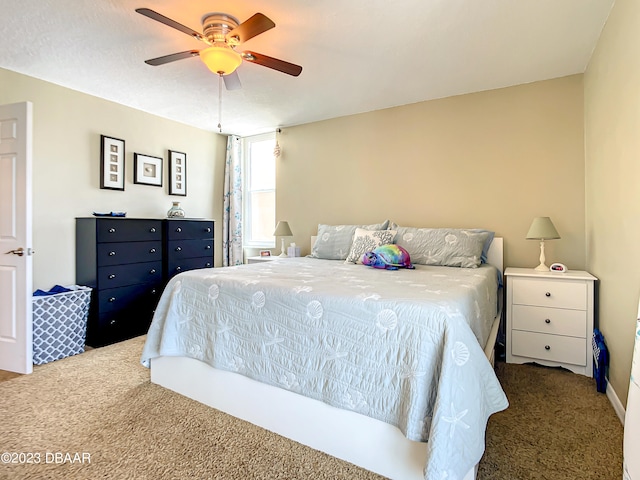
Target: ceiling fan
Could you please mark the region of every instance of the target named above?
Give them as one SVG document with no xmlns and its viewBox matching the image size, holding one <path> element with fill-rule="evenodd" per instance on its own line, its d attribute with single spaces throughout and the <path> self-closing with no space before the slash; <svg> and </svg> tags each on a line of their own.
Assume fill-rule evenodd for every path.
<svg viewBox="0 0 640 480">
<path fill-rule="evenodd" d="M 223 13 L 213 13 L 205 14 L 202 19 L 203 32 L 202 34 L 148 8 L 137 8 L 136 12 L 180 31 L 208 45 L 204 50 L 190 50 L 150 59 L 144 62 L 150 65 L 157 66 L 198 55 L 209 69 L 223 78 L 226 88 L 231 91 L 242 87 L 236 70 L 243 60 L 260 65 L 297 77 L 302 72 L 302 67 L 289 62 L 251 51 L 236 52 L 236 47 L 250 39 L 274 27 L 275 23 L 263 14 L 257 13 L 247 20 L 241 23 L 233 16 Z"/>
</svg>

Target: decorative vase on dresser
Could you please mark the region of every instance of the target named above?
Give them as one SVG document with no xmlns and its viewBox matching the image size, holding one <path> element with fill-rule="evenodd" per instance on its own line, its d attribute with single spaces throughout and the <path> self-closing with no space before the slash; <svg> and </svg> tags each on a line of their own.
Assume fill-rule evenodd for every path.
<svg viewBox="0 0 640 480">
<path fill-rule="evenodd" d="M 594 324 L 594 284 L 597 278 L 585 271 L 570 270 L 564 273 L 550 272 L 542 272 L 527 268 L 516 268 L 508 267 L 505 272 L 507 286 L 506 293 L 507 308 L 506 313 L 506 330 L 507 336 L 506 359 L 507 363 L 526 363 L 533 362 L 548 366 L 560 366 L 577 373 L 593 377 L 593 365 L 592 340 Z"/>
<path fill-rule="evenodd" d="M 76 283 L 93 288 L 87 327 L 86 344 L 94 347 L 102 346 L 146 333 L 162 289 L 164 279 L 162 259 L 162 221 L 158 219 L 94 218 L 76 218 Z"/>
</svg>

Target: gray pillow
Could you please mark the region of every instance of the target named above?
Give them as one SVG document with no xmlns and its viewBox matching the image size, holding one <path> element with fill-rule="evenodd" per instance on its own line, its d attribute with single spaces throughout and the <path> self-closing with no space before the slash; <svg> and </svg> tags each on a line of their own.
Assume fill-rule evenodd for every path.
<svg viewBox="0 0 640 480">
<path fill-rule="evenodd" d="M 397 227 L 397 234 L 395 238 L 395 243 L 405 248 L 410 255 L 413 264 L 449 266 L 471 268 L 475 268 L 480 265 L 484 246 L 492 232 L 469 229 L 431 228 Z"/>
<path fill-rule="evenodd" d="M 387 220 L 381 224 L 361 225 L 331 225 L 319 224 L 316 242 L 313 246 L 310 257 L 335 260 L 345 260 L 348 256 L 356 229 L 361 228 L 369 230 L 383 230 L 388 227 L 389 221 Z"/>
</svg>

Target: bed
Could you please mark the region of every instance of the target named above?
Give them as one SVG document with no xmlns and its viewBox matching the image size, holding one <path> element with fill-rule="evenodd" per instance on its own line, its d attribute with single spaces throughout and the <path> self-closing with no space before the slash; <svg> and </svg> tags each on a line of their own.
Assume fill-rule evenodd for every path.
<svg viewBox="0 0 640 480">
<path fill-rule="evenodd" d="M 502 238 L 494 238 L 486 252 L 487 262 L 473 268 L 417 264 L 413 270 L 379 270 L 338 259 L 294 258 L 241 266 L 191 271 L 175 276 L 164 290 L 146 339 L 141 362 L 150 367 L 152 382 L 294 440 L 393 479 L 472 479 L 483 452 L 487 417 L 509 405 L 492 368 L 494 346 L 501 314 Z"/>
</svg>

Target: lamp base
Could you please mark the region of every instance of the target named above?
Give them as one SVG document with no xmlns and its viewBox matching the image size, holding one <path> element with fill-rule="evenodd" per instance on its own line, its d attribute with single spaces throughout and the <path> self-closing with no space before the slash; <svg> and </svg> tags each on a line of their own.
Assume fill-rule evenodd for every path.
<svg viewBox="0 0 640 480">
<path fill-rule="evenodd" d="M 281 254 L 278 256 L 282 258 L 288 257 L 288 254 L 286 253 L 285 246 L 285 241 L 283 237 L 281 240 Z"/>
<path fill-rule="evenodd" d="M 534 270 L 542 272 L 547 272 L 549 271 L 549 267 L 548 267 L 543 263 L 542 263 L 536 267 L 535 268 Z"/>
</svg>

